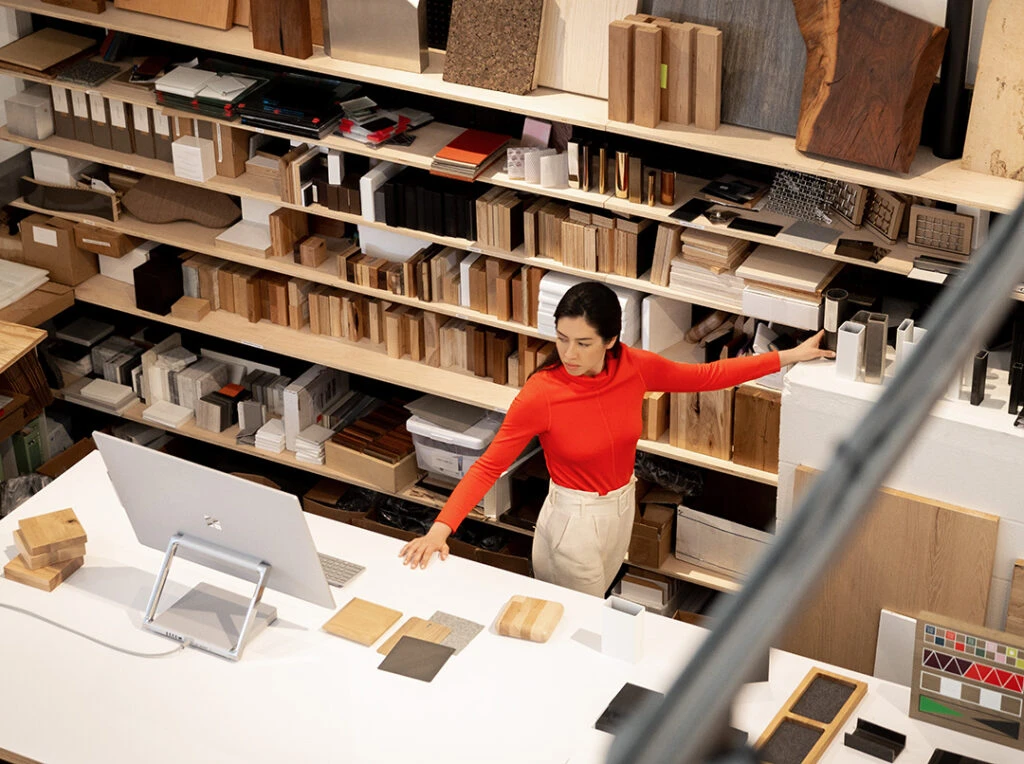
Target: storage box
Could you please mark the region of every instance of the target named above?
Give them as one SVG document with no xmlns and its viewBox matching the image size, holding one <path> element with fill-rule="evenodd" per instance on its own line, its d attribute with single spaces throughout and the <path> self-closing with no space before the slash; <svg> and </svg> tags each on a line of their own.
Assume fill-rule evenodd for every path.
<svg viewBox="0 0 1024 764">
<path fill-rule="evenodd" d="M 36 85 L 28 88 L 5 100 L 5 106 L 7 118 L 7 128 L 12 134 L 36 140 L 42 140 L 54 134 L 54 119 L 50 93 L 48 87 Z"/>
<path fill-rule="evenodd" d="M 677 522 L 675 555 L 678 559 L 731 574 L 746 574 L 773 539 L 773 534 L 694 510 L 681 505 L 677 510 Z"/>
<path fill-rule="evenodd" d="M 177 177 L 201 182 L 205 182 L 216 175 L 216 165 L 214 145 L 212 140 L 191 136 L 183 136 L 171 144 L 174 172 Z"/>
<path fill-rule="evenodd" d="M 316 515 L 347 524 L 351 524 L 367 516 L 368 511 L 351 511 L 339 508 L 336 503 L 351 488 L 347 484 L 326 478 L 321 480 L 304 495 L 302 501 L 303 510 Z"/>
<path fill-rule="evenodd" d="M 630 563 L 656 568 L 660 567 L 668 557 L 671 551 L 672 539 L 672 526 L 675 516 L 675 510 L 671 507 L 658 504 L 646 504 L 638 509 L 629 546 L 628 556 Z"/>
<path fill-rule="evenodd" d="M 134 269 L 149 261 L 149 251 L 159 245 L 155 242 L 143 242 L 121 257 L 98 256 L 99 267 L 101 274 L 128 284 L 134 284 Z"/>
<path fill-rule="evenodd" d="M 495 414 L 489 414 L 463 433 L 447 429 L 414 415 L 405 423 L 408 430 L 412 435 L 419 467 L 430 473 L 460 480 L 491 443 L 501 424 L 502 418 Z"/>
<path fill-rule="evenodd" d="M 344 447 L 328 440 L 325 444 L 326 465 L 330 468 L 352 475 L 386 492 L 395 493 L 407 487 L 418 478 L 419 472 L 415 454 L 410 454 L 395 464 L 391 464 Z"/>
<path fill-rule="evenodd" d="M 97 227 L 86 223 L 79 223 L 74 225 L 76 245 L 83 250 L 114 258 L 120 258 L 140 245 L 144 240 L 128 236 L 122 233 Z"/>
<path fill-rule="evenodd" d="M 75 243 L 74 224 L 56 217 L 50 218 L 40 214 L 32 214 L 20 222 L 24 263 L 48 270 L 52 281 L 71 286 L 78 285 L 98 272 L 97 254 L 82 250 Z"/>
</svg>

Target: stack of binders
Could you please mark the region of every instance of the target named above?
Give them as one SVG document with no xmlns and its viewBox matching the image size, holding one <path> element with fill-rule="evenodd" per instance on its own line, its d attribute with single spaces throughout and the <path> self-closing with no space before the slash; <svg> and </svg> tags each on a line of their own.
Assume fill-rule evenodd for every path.
<svg viewBox="0 0 1024 764">
<path fill-rule="evenodd" d="M 72 509 L 69 508 L 21 520 L 18 529 L 14 531 L 14 541 L 19 554 L 4 566 L 4 574 L 6 578 L 46 591 L 52 591 L 83 565 L 86 548 L 87 536 Z"/>
</svg>

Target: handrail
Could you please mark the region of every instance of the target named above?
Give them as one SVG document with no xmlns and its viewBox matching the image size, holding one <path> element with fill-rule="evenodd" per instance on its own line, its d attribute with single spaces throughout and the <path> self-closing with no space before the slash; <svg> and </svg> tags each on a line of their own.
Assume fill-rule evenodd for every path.
<svg viewBox="0 0 1024 764">
<path fill-rule="evenodd" d="M 839 444 L 829 465 L 813 484 L 791 519 L 786 522 L 736 595 L 721 602 L 709 615 L 715 625 L 662 700 L 648 703 L 614 740 L 608 760 L 612 764 L 647 764 L 755 761 L 750 749 L 722 749 L 732 699 L 826 569 L 927 416 L 972 351 L 989 336 L 1010 307 L 1010 288 L 1024 276 L 1024 203 L 994 226 L 992 236 L 970 264 L 939 296 L 923 322 L 930 329 L 914 352 L 902 363 L 891 382 L 854 431 Z"/>
</svg>

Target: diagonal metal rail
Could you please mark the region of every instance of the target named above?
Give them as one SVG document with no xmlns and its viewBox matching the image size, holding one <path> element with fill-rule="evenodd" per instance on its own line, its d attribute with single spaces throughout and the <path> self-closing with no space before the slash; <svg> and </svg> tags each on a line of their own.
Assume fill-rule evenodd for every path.
<svg viewBox="0 0 1024 764">
<path fill-rule="evenodd" d="M 732 699 L 838 551 L 935 403 L 943 394 L 954 372 L 959 373 L 970 352 L 989 336 L 1012 305 L 1008 297 L 1013 286 L 1024 279 L 1024 203 L 995 226 L 989 240 L 963 272 L 940 295 L 922 323 L 930 327 L 922 342 L 902 365 L 855 431 L 839 444 L 829 466 L 818 477 L 790 520 L 783 526 L 736 596 L 727 598 L 710 613 L 716 625 L 660 702 L 649 703 L 616 738 L 609 753 L 609 764 L 692 764 L 705 761 L 756 762 L 750 749 L 730 749 L 724 742 Z"/>
</svg>

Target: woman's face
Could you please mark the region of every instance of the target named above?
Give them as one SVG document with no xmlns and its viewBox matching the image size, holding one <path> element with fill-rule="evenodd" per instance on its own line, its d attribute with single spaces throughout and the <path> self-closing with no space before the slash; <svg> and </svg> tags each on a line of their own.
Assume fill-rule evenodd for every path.
<svg viewBox="0 0 1024 764">
<path fill-rule="evenodd" d="M 604 342 L 594 328 L 582 317 L 563 317 L 558 320 L 556 327 L 556 347 L 561 361 L 567 372 L 574 376 L 594 376 L 603 370 L 606 351 L 614 345 L 616 338 Z"/>
</svg>

